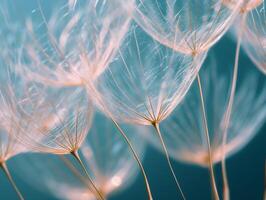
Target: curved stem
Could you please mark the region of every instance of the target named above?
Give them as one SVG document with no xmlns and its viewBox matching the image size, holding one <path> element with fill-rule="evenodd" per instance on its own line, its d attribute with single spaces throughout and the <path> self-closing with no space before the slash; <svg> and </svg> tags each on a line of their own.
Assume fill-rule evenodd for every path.
<svg viewBox="0 0 266 200">
<path fill-rule="evenodd" d="M 225 148 L 227 141 L 228 130 L 230 122 L 232 110 L 235 94 L 237 80 L 238 74 L 238 70 L 239 64 L 238 66 L 239 61 L 240 47 L 242 39 L 243 30 L 241 29 L 238 36 L 236 51 L 235 58 L 233 76 L 231 88 L 230 95 L 227 108 L 224 116 L 223 127 L 222 149 L 222 167 L 223 187 L 223 199 L 225 200 L 229 200 L 230 198 L 230 193 L 227 175 L 226 164 L 226 152 Z M 244 21 L 245 23 L 246 14 L 244 14 L 242 18 L 241 24 L 241 28 L 243 27 Z"/>
<path fill-rule="evenodd" d="M 68 159 L 61 155 L 60 154 L 60 158 L 71 172 L 85 185 L 89 187 L 89 190 L 93 190 L 92 189 L 90 183 L 88 183 L 88 182 L 81 174 Z M 94 191 L 90 191 L 92 192 Z"/>
<path fill-rule="evenodd" d="M 205 131 L 205 136 L 208 148 L 208 155 L 209 153 L 208 160 L 208 166 L 210 177 L 210 179 L 212 190 L 213 195 L 215 200 L 219 200 L 220 199 L 219 196 L 216 184 L 214 170 L 213 165 L 213 161 L 211 147 L 209 133 L 207 120 L 204 99 L 201 82 L 199 73 L 197 76 L 197 80 L 200 96 L 201 102 L 201 106 L 203 118 L 203 122 Z"/>
<path fill-rule="evenodd" d="M 145 171 L 141 162 L 138 156 L 131 143 L 129 139 L 121 128 L 116 121 L 112 118 L 111 119 L 115 125 L 122 136 L 124 138 L 130 149 L 141 170 L 141 172 L 144 178 L 146 189 L 146 190 L 148 194 L 148 199 L 151 200 L 153 199 L 149 184 Z"/>
<path fill-rule="evenodd" d="M 161 133 L 160 130 L 159 125 L 158 123 L 154 123 L 153 125 L 155 129 L 163 148 L 168 164 L 169 167 L 171 171 L 172 176 L 173 176 L 178 189 L 180 192 L 183 200 L 185 200 L 186 199 L 179 183 L 179 181 L 178 181 L 173 169 L 170 159 L 169 154 L 167 150 L 166 146 Z"/>
<path fill-rule="evenodd" d="M 96 186 L 89 174 L 84 164 L 80 158 L 78 151 L 73 151 L 72 153 L 71 151 L 71 156 L 72 154 L 74 158 L 75 158 L 82 168 L 86 175 L 89 180 L 89 181 L 96 192 L 98 197 L 99 198 L 97 199 L 104 200 L 104 198 L 101 193 Z"/>
<path fill-rule="evenodd" d="M 138 164 L 145 182 L 146 192 L 147 190 L 148 195 L 148 199 L 151 200 L 153 199 L 149 184 L 148 179 L 145 172 L 144 168 L 139 158 L 132 145 L 130 141 L 124 132 L 120 127 L 117 122 L 116 122 L 112 116 L 112 115 L 108 110 L 102 100 L 98 94 L 97 90 L 94 89 L 93 83 L 89 82 L 87 83 L 87 87 L 95 93 L 95 97 L 99 102 L 101 106 L 102 106 L 105 111 L 106 115 L 110 118 L 117 128 L 119 132 L 124 139 L 128 145 L 130 149 L 133 154 L 134 157 Z"/>
<path fill-rule="evenodd" d="M 91 188 L 91 184 L 84 178 L 76 168 L 68 159 L 63 156 L 60 156 L 61 159 L 72 173 L 85 185 L 88 187 L 91 192 L 95 192 L 93 190 L 93 188 Z M 106 196 L 104 192 L 100 190 L 101 192 L 100 191 L 102 198 L 103 196 L 105 200 L 107 198 L 104 196 Z"/>
<path fill-rule="evenodd" d="M 15 190 L 17 195 L 19 196 L 17 197 L 21 200 L 25 200 L 24 199 L 21 193 L 15 183 L 11 175 L 5 162 L 4 162 L 0 164 L 0 166 L 6 175 L 9 181 L 12 185 L 14 189 Z"/>
</svg>

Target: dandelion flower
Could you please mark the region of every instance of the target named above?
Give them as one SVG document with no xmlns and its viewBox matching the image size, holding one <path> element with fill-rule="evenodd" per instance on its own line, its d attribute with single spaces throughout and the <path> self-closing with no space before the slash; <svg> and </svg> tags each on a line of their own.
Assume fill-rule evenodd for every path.
<svg viewBox="0 0 266 200">
<path fill-rule="evenodd" d="M 237 0 L 230 8 L 224 4 L 225 0 L 200 0 L 202 1 L 194 0 L 168 0 L 164 1 L 152 0 L 137 0 L 137 6 L 134 17 L 138 24 L 151 36 L 162 44 L 177 51 L 187 54 L 194 54 L 201 53 L 208 50 L 211 46 L 217 42 L 229 28 L 238 12 L 242 2 Z"/>
<path fill-rule="evenodd" d="M 265 122 L 266 118 L 266 101 L 265 97 L 266 93 L 266 84 L 261 74 L 253 69 L 244 69 L 241 73 L 242 77 L 236 90 L 235 99 L 232 109 L 232 112 L 228 129 L 228 135 L 225 147 L 226 154 L 223 151 L 223 145 L 225 114 L 228 103 L 228 98 L 230 95 L 230 87 L 231 81 L 230 74 L 221 69 L 221 64 L 214 62 L 210 62 L 205 66 L 200 74 L 202 78 L 202 86 L 206 109 L 206 115 L 210 137 L 211 151 L 212 158 L 215 163 L 219 162 L 223 159 L 223 155 L 229 156 L 234 154 L 241 150 L 258 132 L 258 131 Z M 190 90 L 184 100 L 166 120 L 161 124 L 161 128 L 165 135 L 165 142 L 168 146 L 171 157 L 179 161 L 190 163 L 205 167 L 208 166 L 209 158 L 208 145 L 205 138 L 205 130 L 201 104 L 201 99 L 196 82 Z M 154 145 L 160 149 L 160 144 L 154 140 L 151 134 L 148 138 Z"/>
<path fill-rule="evenodd" d="M 123 40 L 124 36 L 128 29 L 131 19 L 131 14 L 133 6 L 132 0 L 127 0 L 122 3 L 118 0 L 115 0 L 111 2 L 102 0 L 92 0 L 85 3 L 79 2 L 75 2 L 75 9 L 70 9 L 68 4 L 64 5 L 59 5 L 56 11 L 50 16 L 46 14 L 40 3 L 33 13 L 30 19 L 25 21 L 28 34 L 28 38 L 25 42 L 25 59 L 27 62 L 27 66 L 19 71 L 30 80 L 34 80 L 53 87 L 72 86 L 82 86 L 89 79 L 96 79 L 105 69 L 116 53 L 118 48 Z"/>
<path fill-rule="evenodd" d="M 116 128 L 112 122 L 101 114 L 96 114 L 92 128 L 90 129 L 88 137 L 81 149 L 81 154 L 85 164 L 89 171 L 93 176 L 95 183 L 105 198 L 106 198 L 115 192 L 121 191 L 130 185 L 137 178 L 138 168 L 126 144 L 121 140 Z M 24 155 L 16 160 L 16 165 L 21 166 L 19 170 L 28 176 L 29 184 L 39 190 L 46 191 L 59 198 L 68 199 L 95 199 L 95 195 L 87 188 L 87 183 L 82 174 L 78 170 L 77 166 L 68 160 L 68 168 L 64 165 L 65 159 L 60 160 L 57 158 L 50 155 L 44 155 L 32 154 L 30 155 Z M 122 126 L 130 133 L 130 140 L 136 148 L 139 154 L 143 157 L 145 148 L 145 142 L 140 140 L 140 136 L 133 133 L 140 130 L 136 127 L 126 125 Z M 34 178 L 38 175 L 39 179 Z"/>
<path fill-rule="evenodd" d="M 247 14 L 243 29 L 243 40 L 242 45 L 247 53 L 247 54 L 259 69 L 265 74 L 266 74 L 266 64 L 265 55 L 266 57 L 265 51 L 266 27 L 265 8 L 265 4 L 260 1 L 258 6 L 254 9 L 250 10 Z"/>
<path fill-rule="evenodd" d="M 125 122 L 133 124 L 146 125 L 150 125 L 154 126 L 163 143 L 159 129 L 158 124 L 166 118 L 180 102 L 185 95 L 196 76 L 201 65 L 205 57 L 205 53 L 194 56 L 184 54 L 176 52 L 169 48 L 162 45 L 151 38 L 137 26 L 132 25 L 132 29 L 127 36 L 116 57 L 106 70 L 92 83 L 87 83 L 88 92 L 92 97 L 98 107 L 106 114 L 119 122 Z M 168 162 L 170 162 L 168 155 L 167 157 Z"/>
</svg>

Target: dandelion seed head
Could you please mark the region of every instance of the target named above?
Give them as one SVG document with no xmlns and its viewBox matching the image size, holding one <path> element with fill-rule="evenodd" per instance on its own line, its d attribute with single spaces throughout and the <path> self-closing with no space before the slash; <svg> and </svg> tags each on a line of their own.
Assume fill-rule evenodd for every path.
<svg viewBox="0 0 266 200">
<path fill-rule="evenodd" d="M 171 156 L 177 160 L 206 167 L 208 163 L 209 156 L 205 133 L 200 104 L 200 99 L 197 85 L 194 83 L 183 101 L 173 112 L 167 119 L 160 124 L 160 128 L 164 134 L 165 141 Z M 266 101 L 265 97 L 266 93 L 265 81 L 260 73 L 254 69 L 250 68 L 242 72 L 236 92 L 235 99 L 232 109 L 231 119 L 228 130 L 228 137 L 225 147 L 226 155 L 231 156 L 247 145 L 250 140 L 258 133 L 258 131 L 265 122 L 266 118 L 265 112 L 266 106 Z M 209 131 L 213 162 L 216 163 L 221 161 L 223 157 L 223 150 L 222 141 L 224 130 L 224 117 L 228 100 L 230 84 L 230 73 L 226 72 L 220 73 L 222 65 L 210 59 L 203 68 L 200 74 L 201 78 Z M 161 146 L 150 133 L 145 136 L 157 147 L 161 150 Z"/>
<path fill-rule="evenodd" d="M 119 121 L 136 124 L 150 125 L 154 122 L 161 122 L 167 117 L 178 103 L 182 100 L 193 81 L 205 57 L 205 54 L 198 54 L 194 57 L 176 52 L 169 48 L 162 45 L 148 36 L 139 27 L 132 26 L 132 30 L 127 36 L 116 57 L 106 70 L 98 78 L 92 85 L 87 87 L 88 91 L 98 106 L 103 112 Z"/>
<path fill-rule="evenodd" d="M 253 2 L 252 0 L 251 4 L 255 6 L 251 9 L 247 10 L 246 14 L 243 16 L 239 16 L 239 20 L 238 21 L 243 17 L 244 17 L 245 22 L 243 27 L 242 28 L 243 32 L 243 36 L 242 45 L 245 51 L 250 58 L 256 66 L 260 69 L 262 73 L 266 74 L 266 68 L 265 49 L 266 27 L 265 3 L 262 1 L 257 1 Z"/>
<path fill-rule="evenodd" d="M 112 122 L 101 114 L 97 113 L 93 121 L 102 123 L 94 123 L 85 142 L 80 151 L 85 165 L 103 196 L 107 197 L 114 192 L 123 190 L 134 181 L 138 172 L 138 168 L 127 146 L 121 138 L 117 131 L 118 131 Z M 53 195 L 59 198 L 70 199 L 94 199 L 95 197 L 93 193 L 89 190 L 87 180 L 82 177 L 76 165 L 70 161 L 68 164 L 72 165 L 74 170 L 67 168 L 63 161 L 56 156 L 48 154 L 37 155 L 33 154 L 29 154 L 18 158 L 13 161 L 17 164 L 14 166 L 20 166 L 21 174 L 27 174 L 27 180 L 29 184 L 39 190 L 51 193 Z M 130 134 L 129 137 L 132 143 L 139 145 L 137 150 L 141 159 L 144 156 L 145 144 L 144 140 L 140 140 L 140 136 L 135 134 Z M 122 128 L 129 133 L 133 133 L 142 130 L 141 128 L 128 125 L 123 125 Z M 121 147 L 120 151 L 113 151 L 117 143 Z M 38 179 L 34 178 L 38 175 Z"/>
<path fill-rule="evenodd" d="M 47 85 L 60 87 L 83 86 L 87 81 L 96 79 L 105 69 L 114 56 L 127 31 L 131 18 L 131 14 L 133 7 L 132 0 L 127 0 L 127 6 L 116 0 L 111 3 L 109 1 L 99 0 L 100 1 L 92 0 L 94 1 L 78 2 L 79 6 L 74 7 L 78 1 L 69 1 L 71 9 L 66 5 L 58 6 L 58 10 L 50 16 L 45 15 L 41 5 L 34 13 L 36 16 L 26 20 L 26 27 L 29 33 L 27 39 L 27 46 L 25 47 L 24 54 L 28 61 L 20 71 L 27 79 L 40 82 Z"/>
<path fill-rule="evenodd" d="M 192 0 L 179 1 L 175 0 L 159 1 L 146 0 L 142 1 L 137 1 L 137 7 L 134 18 L 141 27 L 156 40 L 162 44 L 168 46 L 168 47 L 185 54 L 190 54 L 196 51 L 201 53 L 208 50 L 211 46 L 217 42 L 231 25 L 241 5 L 242 1 L 235 1 L 229 8 L 225 6 L 224 1 L 216 0 L 206 0 L 202 1 Z"/>
<path fill-rule="evenodd" d="M 8 35 L 7 39 L 0 42 L 0 47 L 2 50 L 0 53 L 0 158 L 1 162 L 5 162 L 12 157 L 24 152 L 31 151 L 24 146 L 23 146 L 16 136 L 22 134 L 22 130 L 24 123 L 28 122 L 28 118 L 24 115 L 23 111 L 20 106 L 19 102 L 19 98 L 26 84 L 24 84 L 14 71 L 21 58 L 21 46 L 20 42 L 22 41 L 24 36 L 23 32 L 17 31 L 17 26 L 13 24 L 8 23 L 8 16 L 6 16 L 5 20 L 7 20 L 3 22 L 1 17 L 0 22 L 1 25 L 0 30 L 0 36 Z M 4 15 L 1 9 L 0 15 Z"/>
</svg>

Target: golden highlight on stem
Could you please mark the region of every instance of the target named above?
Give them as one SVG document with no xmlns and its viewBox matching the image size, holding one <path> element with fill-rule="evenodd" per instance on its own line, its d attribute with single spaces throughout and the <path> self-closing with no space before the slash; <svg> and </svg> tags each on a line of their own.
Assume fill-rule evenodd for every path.
<svg viewBox="0 0 266 200">
<path fill-rule="evenodd" d="M 183 200 L 185 200 L 186 199 L 184 194 L 179 183 L 179 181 L 178 181 L 173 169 L 170 159 L 169 154 L 164 141 L 161 133 L 160 130 L 159 124 L 155 122 L 155 123 L 152 124 L 154 127 L 161 143 L 167 160 L 168 164 L 169 167 L 172 175 L 173 176 L 178 189 L 180 192 Z"/>
<path fill-rule="evenodd" d="M 225 200 L 229 200 L 230 198 L 230 193 L 226 167 L 226 152 L 225 148 L 227 140 L 228 130 L 229 127 L 232 110 L 235 95 L 237 80 L 238 74 L 240 47 L 242 39 L 243 29 L 246 18 L 246 14 L 243 14 L 241 21 L 241 28 L 238 36 L 237 43 L 234 67 L 233 76 L 231 88 L 230 95 L 226 111 L 224 116 L 223 129 L 222 148 L 222 167 L 223 187 L 223 199 Z"/>
<path fill-rule="evenodd" d="M 117 128 L 121 135 L 124 139 L 128 145 L 131 151 L 141 170 L 141 172 L 144 178 L 146 189 L 148 195 L 148 199 L 151 200 L 153 200 L 152 194 L 150 188 L 147 176 L 146 175 L 144 168 L 138 156 L 131 143 L 129 139 L 119 125 L 111 116 L 111 119 Z"/>
<path fill-rule="evenodd" d="M 97 196 L 98 196 L 97 199 L 103 200 L 105 199 L 102 195 L 100 191 L 98 189 L 93 180 L 90 176 L 86 168 L 79 155 L 78 151 L 74 151 L 70 153 L 72 154 L 71 155 L 75 158 L 82 168 L 86 175 L 89 181 L 96 192 Z"/>
<path fill-rule="evenodd" d="M 15 183 L 15 182 L 12 177 L 5 162 L 1 163 L 0 162 L 0 166 L 4 172 L 12 186 L 16 192 L 17 195 L 20 200 L 24 200 L 24 199 L 21 193 Z"/>
<path fill-rule="evenodd" d="M 87 180 L 85 180 L 85 179 L 74 166 L 68 159 L 61 155 L 60 158 L 64 163 L 67 167 L 75 176 L 76 177 L 85 185 L 88 187 L 91 192 L 93 192 L 95 191 L 92 191 L 91 185 L 89 184 Z"/>
<path fill-rule="evenodd" d="M 198 73 L 197 78 L 197 80 L 199 91 L 201 102 L 201 107 L 203 118 L 203 122 L 205 131 L 205 135 L 208 148 L 208 155 L 209 153 L 208 160 L 208 165 L 210 177 L 211 184 L 212 190 L 213 195 L 215 200 L 219 200 L 220 199 L 219 196 L 216 184 L 214 171 L 213 164 L 212 154 L 210 140 L 208 126 L 206 114 L 206 112 L 204 100 L 202 88 L 201 83 L 200 76 Z"/>
<path fill-rule="evenodd" d="M 134 157 L 138 164 L 145 182 L 146 192 L 147 190 L 148 198 L 149 200 L 153 200 L 152 194 L 150 189 L 150 185 L 149 184 L 148 179 L 143 166 L 138 156 L 131 143 L 129 139 L 119 125 L 114 119 L 112 116 L 112 115 L 108 110 L 102 100 L 98 95 L 95 95 L 95 97 L 99 102 L 102 107 L 106 110 L 106 114 L 112 121 L 118 130 L 121 135 L 124 139 L 129 147 Z M 88 83 L 87 87 L 88 86 L 93 91 L 97 93 L 91 83 Z"/>
</svg>

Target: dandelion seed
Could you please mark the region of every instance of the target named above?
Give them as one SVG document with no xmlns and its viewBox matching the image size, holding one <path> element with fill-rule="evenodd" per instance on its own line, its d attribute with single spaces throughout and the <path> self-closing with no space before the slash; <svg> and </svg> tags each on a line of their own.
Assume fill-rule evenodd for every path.
<svg viewBox="0 0 266 200">
<path fill-rule="evenodd" d="M 222 161 L 224 154 L 228 157 L 236 153 L 246 146 L 249 141 L 256 135 L 266 119 L 265 110 L 266 101 L 265 97 L 266 93 L 266 85 L 265 80 L 261 79 L 261 75 L 256 71 L 252 69 L 245 71 L 243 69 L 242 79 L 239 83 L 239 87 L 237 87 L 230 122 L 228 129 L 228 136 L 225 148 L 225 154 L 223 151 L 223 139 L 225 118 L 225 114 L 228 103 L 228 98 L 231 85 L 230 84 L 231 78 L 229 73 L 220 73 L 223 66 L 215 62 L 210 62 L 205 66 L 200 74 L 202 78 L 202 83 L 203 95 L 205 100 L 206 112 L 210 137 L 211 150 L 214 163 Z M 161 125 L 162 130 L 165 134 L 165 141 L 168 147 L 171 157 L 177 160 L 194 164 L 206 167 L 208 166 L 209 158 L 208 145 L 205 138 L 205 130 L 201 107 L 201 98 L 199 95 L 197 83 L 195 83 L 190 90 L 182 103 L 176 109 L 171 116 L 164 121 Z M 157 147 L 162 150 L 160 144 L 149 134 L 148 139 Z"/>
<path fill-rule="evenodd" d="M 14 126 L 14 121 L 16 120 L 21 121 L 17 118 L 20 117 L 19 113 L 16 109 L 16 103 L 15 105 L 7 99 L 5 99 L 7 95 L 3 93 L 4 89 L 2 87 L 0 90 L 0 111 L 0 146 L 0 166 L 3 170 L 7 176 L 8 179 L 14 188 L 19 198 L 19 199 L 23 199 L 23 197 L 12 177 L 7 166 L 7 161 L 8 161 L 15 156 L 19 154 L 27 151 L 27 149 L 22 146 L 20 142 L 16 139 L 15 134 L 21 134 L 21 129 L 15 125 Z"/>
<path fill-rule="evenodd" d="M 225 5 L 223 0 L 204 0 L 200 1 L 196 0 L 168 0 L 164 1 L 152 0 L 137 0 L 137 8 L 134 17 L 138 24 L 151 36 L 162 44 L 182 53 L 189 54 L 201 53 L 207 50 L 220 39 L 230 26 L 237 14 L 241 5 L 242 1 L 234 1 L 234 4 L 229 8 Z"/>
<path fill-rule="evenodd" d="M 39 151 L 49 153 L 60 154 L 75 153 L 75 156 L 78 156 L 77 151 L 82 143 L 89 127 L 92 111 L 87 100 L 87 95 L 85 90 L 78 90 L 69 89 L 68 92 L 63 89 L 54 93 L 50 90 L 42 86 L 35 83 L 26 81 L 21 77 L 16 74 L 16 68 L 21 67 L 23 58 L 21 52 L 22 48 L 16 46 L 16 40 L 10 44 L 0 43 L 6 48 L 0 53 L 1 71 L 1 102 L 1 123 L 1 139 L 0 143 L 4 142 L 1 148 L 2 161 L 2 166 L 21 199 L 23 199 L 12 179 L 5 164 L 6 160 L 19 153 L 26 151 Z M 82 91 L 85 97 L 81 98 Z M 79 109 L 85 109 L 81 112 Z M 80 105 L 81 101 L 84 104 Z M 66 98 L 64 95 L 68 95 Z"/>
<path fill-rule="evenodd" d="M 17 135 L 16 136 L 21 143 L 33 151 L 61 155 L 72 155 L 80 165 L 85 173 L 90 183 L 90 188 L 95 194 L 97 199 L 104 199 L 88 173 L 79 155 L 79 150 L 91 126 L 91 122 L 93 114 L 93 110 L 91 109 L 89 101 L 88 102 L 86 91 L 82 89 L 71 89 L 69 91 L 62 89 L 61 94 L 57 89 L 56 94 L 51 91 L 47 92 L 39 91 L 39 89 L 34 88 L 32 93 L 26 92 L 27 96 L 20 101 L 20 106 L 25 114 L 30 119 L 27 125 L 28 128 L 23 130 L 23 134 Z"/>
<path fill-rule="evenodd" d="M 101 114 L 97 113 L 94 119 L 93 125 L 89 132 L 89 135 L 81 149 L 81 153 L 85 164 L 89 171 L 93 176 L 95 183 L 105 198 L 107 198 L 116 191 L 121 191 L 125 189 L 133 183 L 137 176 L 138 168 L 126 144 L 121 140 L 116 128 L 112 122 Z M 20 166 L 20 169 L 23 173 L 28 175 L 28 183 L 33 187 L 46 192 L 48 191 L 53 195 L 59 198 L 70 199 L 95 199 L 94 195 L 87 187 L 88 182 L 84 178 L 81 173 L 79 173 L 76 165 L 72 162 L 68 162 L 70 168 L 66 168 L 63 162 L 52 156 L 40 155 L 24 155 L 16 160 L 16 166 Z M 127 125 L 123 126 L 131 134 L 130 138 L 134 146 L 137 145 L 138 152 L 143 158 L 145 147 L 145 143 L 140 140 L 140 136 L 134 133 L 140 128 Z M 37 174 L 40 179 L 34 179 Z"/>
<path fill-rule="evenodd" d="M 180 102 L 183 98 L 195 78 L 201 64 L 205 58 L 205 54 L 201 54 L 193 57 L 189 55 L 181 54 L 161 45 L 152 39 L 137 27 L 133 25 L 132 30 L 128 35 L 116 58 L 110 65 L 92 85 L 87 84 L 88 90 L 94 100 L 100 109 L 109 116 L 119 122 L 124 122 L 143 125 L 153 125 L 158 132 L 158 124 L 165 119 Z M 160 137 L 162 135 L 158 133 Z"/>
<path fill-rule="evenodd" d="M 25 56 L 28 64 L 23 69 L 19 69 L 21 74 L 29 80 L 34 80 L 53 87 L 72 86 L 83 86 L 87 79 L 95 79 L 104 71 L 115 54 L 128 28 L 131 18 L 132 6 L 132 0 L 128 0 L 123 4 L 116 0 L 110 2 L 101 0 L 101 1 L 92 0 L 85 3 L 80 3 L 80 6 L 75 9 L 69 9 L 69 5 L 58 6 L 57 11 L 53 13 L 50 17 L 45 14 L 40 3 L 34 17 L 26 21 L 26 25 L 28 33 L 28 37 L 25 46 Z M 74 6 L 77 1 L 73 1 Z"/>
<path fill-rule="evenodd" d="M 23 133 L 22 129 L 20 125 L 26 122 L 27 118 L 26 119 L 18 106 L 17 100 L 15 97 L 13 91 L 11 87 L 11 83 L 13 76 L 9 69 L 13 65 L 17 58 L 17 49 L 13 46 L 15 41 L 14 40 L 15 37 L 10 37 L 10 40 L 0 42 L 0 47 L 2 50 L 0 54 L 0 102 L 0 167 L 4 172 L 12 185 L 17 194 L 19 199 L 23 200 L 23 197 L 15 182 L 12 177 L 7 165 L 7 162 L 15 156 L 21 153 L 29 151 L 17 140 L 15 136 Z M 2 31 L 5 32 L 7 31 L 2 26 Z M 16 85 L 18 86 L 17 90 L 19 90 L 20 83 Z"/>
<path fill-rule="evenodd" d="M 238 66 L 240 51 L 240 46 L 245 39 L 245 26 L 248 14 L 254 9 L 259 6 L 262 2 L 261 0 L 244 0 L 241 6 L 239 13 L 239 20 L 240 28 L 237 32 L 237 43 L 235 59 L 233 77 L 228 105 L 226 109 L 225 116 L 224 128 L 223 141 L 223 150 L 222 169 L 224 188 L 224 195 L 225 199 L 229 199 L 229 192 L 226 168 L 225 157 L 226 157 L 225 152 L 225 146 L 227 142 L 227 140 L 228 130 L 231 118 L 231 112 L 232 112 L 235 95 L 236 85 L 237 85 L 238 71 L 239 66 Z M 232 3 L 237 3 L 233 1 L 232 1 Z"/>
<path fill-rule="evenodd" d="M 33 22 L 27 22 L 27 26 L 31 40 L 27 41 L 26 52 L 25 56 L 27 61 L 23 67 L 18 68 L 19 73 L 23 75 L 29 82 L 33 81 L 54 87 L 83 87 L 90 81 L 97 79 L 106 68 L 115 56 L 124 37 L 127 32 L 131 19 L 132 12 L 134 7 L 132 0 L 127 0 L 122 3 L 116 0 L 111 2 L 103 0 L 95 0 L 87 2 L 84 6 L 71 12 L 64 7 L 53 17 L 47 21 L 40 4 L 39 7 L 40 14 L 43 23 L 38 27 L 34 26 Z M 125 140 L 129 145 L 137 162 L 141 168 L 146 183 L 146 187 L 149 194 L 149 198 L 152 199 L 147 178 L 141 163 L 135 151 L 132 147 L 126 135 L 122 134 Z M 38 37 L 39 32 L 45 32 L 44 36 Z"/>
<path fill-rule="evenodd" d="M 183 1 L 169 0 L 164 3 L 156 1 L 143 0 L 145 1 L 140 1 L 136 10 L 135 19 L 137 22 L 145 31 L 162 44 L 169 47 L 175 51 L 181 52 L 190 55 L 194 56 L 198 54 L 210 50 L 208 49 L 219 40 L 231 25 L 239 10 L 242 5 L 243 1 L 212 1 L 208 0 L 204 1 Z M 214 172 L 211 170 L 213 192 L 214 192 L 215 199 L 219 199 L 215 181 Z M 209 141 L 207 122 L 205 119 L 206 141 Z M 199 90 L 201 90 L 200 83 L 200 78 L 198 75 L 197 77 L 199 85 Z M 210 155 L 210 168 L 212 169 L 212 159 Z M 203 103 L 202 101 L 203 113 L 205 113 Z M 160 134 L 158 126 L 157 131 Z M 167 154 L 166 146 L 165 148 L 166 154 Z"/>
<path fill-rule="evenodd" d="M 265 74 L 266 72 L 265 48 L 266 48 L 265 42 L 266 34 L 266 26 L 265 3 L 262 1 L 256 1 L 252 7 L 248 9 L 247 10 L 245 16 L 243 16 L 245 22 L 242 28 L 243 30 L 243 40 L 242 45 L 247 54 L 259 69 Z"/>
</svg>

